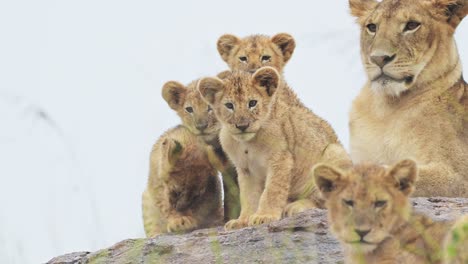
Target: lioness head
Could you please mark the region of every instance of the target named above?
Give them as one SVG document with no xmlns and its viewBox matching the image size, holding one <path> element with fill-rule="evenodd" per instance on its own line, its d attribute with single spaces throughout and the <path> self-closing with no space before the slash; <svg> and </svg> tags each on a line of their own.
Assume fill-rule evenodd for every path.
<svg viewBox="0 0 468 264">
<path fill-rule="evenodd" d="M 247 71 L 252 73 L 261 67 L 268 66 L 274 67 L 281 73 L 285 65 L 291 57 L 295 48 L 295 41 L 291 35 L 284 33 L 280 33 L 270 38 L 270 37 L 262 35 L 253 35 L 241 39 L 233 35 L 224 35 L 220 37 L 217 43 L 218 51 L 224 61 L 227 63 L 231 70 L 236 70 Z"/>
<path fill-rule="evenodd" d="M 213 140 L 218 134 L 220 127 L 210 106 L 202 99 L 200 94 L 196 89 L 198 81 L 195 81 L 186 86 L 174 81 L 169 81 L 163 86 L 162 95 L 165 100 L 171 108 L 177 112 L 182 121 L 182 124 L 189 129 L 189 131 L 198 136 L 201 136 L 206 142 Z"/>
<path fill-rule="evenodd" d="M 159 169 L 163 171 L 162 175 L 166 175 L 163 179 L 169 196 L 169 200 L 174 209 L 181 212 L 187 210 L 193 204 L 197 202 L 206 191 L 208 183 L 208 178 L 213 175 L 212 168 L 206 165 L 206 158 L 203 152 L 198 146 L 196 142 L 185 142 L 171 138 L 167 138 L 163 140 L 159 156 L 160 157 Z"/>
<path fill-rule="evenodd" d="M 263 67 L 258 70 L 252 75 L 243 71 L 234 71 L 222 80 L 218 78 L 205 78 L 199 81 L 199 90 L 205 100 L 211 105 L 215 112 L 216 116 L 221 123 L 236 140 L 243 141 L 248 141 L 255 137 L 256 134 L 269 115 L 270 103 L 278 87 L 280 80 L 280 75 L 273 67 Z"/>
<path fill-rule="evenodd" d="M 468 0 L 384 0 L 379 2 L 375 0 L 349 0 L 352 15 L 356 16 L 361 27 L 361 54 L 364 65 L 373 90 L 393 96 L 398 96 L 411 88 L 425 85 L 445 76 L 459 66 L 459 57 L 453 37 L 455 29 L 468 12 Z"/>
<path fill-rule="evenodd" d="M 417 175 L 417 168 L 415 162 L 410 160 L 403 160 L 389 169 L 375 165 L 358 165 L 348 171 L 344 171 L 322 164 L 317 165 L 314 169 L 314 180 L 326 202 L 332 231 L 347 248 L 352 250 L 366 253 L 372 251 L 382 242 L 391 235 L 392 231 L 409 218 L 411 208 L 408 197 L 412 193 Z"/>
</svg>

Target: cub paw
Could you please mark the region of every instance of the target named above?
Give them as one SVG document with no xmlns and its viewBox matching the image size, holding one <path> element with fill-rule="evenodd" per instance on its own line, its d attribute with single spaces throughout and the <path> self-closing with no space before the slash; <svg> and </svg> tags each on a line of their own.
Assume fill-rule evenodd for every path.
<svg viewBox="0 0 468 264">
<path fill-rule="evenodd" d="M 315 208 L 316 207 L 313 203 L 312 201 L 304 201 L 300 200 L 288 204 L 283 211 L 282 216 L 285 217 L 290 217 L 303 212 L 309 209 Z"/>
<path fill-rule="evenodd" d="M 249 219 L 248 225 L 251 226 L 265 224 L 272 223 L 270 222 L 276 221 L 282 219 L 280 218 L 282 217 L 269 214 L 253 214 Z"/>
<path fill-rule="evenodd" d="M 189 216 L 182 216 L 175 218 L 169 219 L 167 226 L 167 231 L 170 232 L 187 232 L 195 229 L 197 226 L 196 220 L 193 217 Z"/>
<path fill-rule="evenodd" d="M 226 231 L 227 230 L 231 230 L 240 229 L 248 226 L 248 225 L 247 221 L 239 219 L 235 219 L 227 222 L 224 227 Z"/>
</svg>

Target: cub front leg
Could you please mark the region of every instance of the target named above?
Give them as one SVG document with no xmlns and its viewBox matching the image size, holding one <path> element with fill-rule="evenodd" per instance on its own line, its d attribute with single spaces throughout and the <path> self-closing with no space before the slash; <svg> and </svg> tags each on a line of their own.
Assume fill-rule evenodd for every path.
<svg viewBox="0 0 468 264">
<path fill-rule="evenodd" d="M 261 196 L 258 208 L 255 214 L 249 218 L 249 226 L 269 223 L 281 219 L 282 212 L 287 203 L 291 184 L 291 175 L 294 162 L 291 153 L 287 152 L 281 152 L 271 157 L 266 179 L 265 188 Z"/>
<path fill-rule="evenodd" d="M 263 190 L 261 181 L 257 178 L 253 177 L 250 173 L 248 169 L 241 169 L 237 168 L 240 196 L 241 210 L 239 218 L 234 220 L 231 220 L 225 224 L 225 229 L 228 230 L 237 229 L 245 227 L 248 225 L 249 217 L 254 214 L 258 207 L 259 201 Z"/>
</svg>

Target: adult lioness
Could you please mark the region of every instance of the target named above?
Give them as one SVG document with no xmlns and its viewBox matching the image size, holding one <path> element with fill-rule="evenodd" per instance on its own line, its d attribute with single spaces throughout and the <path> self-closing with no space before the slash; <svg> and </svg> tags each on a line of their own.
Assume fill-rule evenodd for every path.
<svg viewBox="0 0 468 264">
<path fill-rule="evenodd" d="M 405 157 L 411 157 L 420 164 L 420 179 L 416 184 L 415 196 L 468 196 L 468 86 L 462 77 L 462 69 L 453 34 L 456 28 L 468 12 L 468 0 L 384 0 L 380 2 L 372 0 L 350 0 L 351 13 L 356 16 L 361 27 L 361 50 L 362 58 L 369 80 L 353 103 L 350 115 L 350 129 L 351 155 L 354 162 L 372 161 L 378 163 L 391 164 Z"/>
<path fill-rule="evenodd" d="M 446 263 L 467 263 L 468 258 L 464 250 L 468 247 L 468 219 L 466 215 L 455 223 L 450 221 L 442 222 L 437 222 L 422 214 L 412 211 L 409 196 L 414 189 L 414 184 L 417 177 L 417 167 L 415 162 L 410 160 L 404 160 L 389 168 L 372 164 L 360 164 L 349 170 L 343 170 L 324 164 L 317 165 L 314 169 L 314 176 L 316 183 L 326 200 L 331 229 L 341 242 L 345 250 L 346 263 L 376 263 L 409 264 L 442 263 L 444 258 Z"/>
</svg>

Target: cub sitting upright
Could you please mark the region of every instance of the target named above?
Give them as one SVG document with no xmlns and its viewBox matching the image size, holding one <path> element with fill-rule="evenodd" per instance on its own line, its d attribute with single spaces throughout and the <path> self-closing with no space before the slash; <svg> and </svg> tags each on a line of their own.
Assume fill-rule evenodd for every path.
<svg viewBox="0 0 468 264">
<path fill-rule="evenodd" d="M 199 89 L 203 97 L 212 107 L 222 126 L 220 134 L 221 144 L 236 167 L 239 178 L 241 205 L 241 214 L 238 220 L 232 220 L 225 225 L 227 230 L 265 223 L 280 219 L 282 214 L 288 216 L 316 206 L 316 202 L 311 171 L 314 163 L 326 161 L 341 166 L 351 166 L 349 157 L 340 144 L 333 130 L 328 123 L 315 115 L 308 109 L 300 105 L 290 103 L 298 98 L 285 98 L 274 95 L 287 88 L 278 73 L 273 67 L 262 67 L 253 74 L 237 70 L 222 80 L 215 78 L 206 78 L 199 81 Z"/>
<path fill-rule="evenodd" d="M 199 147 L 199 139 L 184 127 L 180 126 L 166 132 L 153 146 L 150 159 L 150 173 L 146 189 L 143 194 L 142 203 L 144 224 L 146 235 L 150 237 L 166 232 L 184 232 L 199 228 L 215 226 L 222 222 L 222 211 L 220 183 L 215 169 L 211 165 L 204 149 Z"/>
<path fill-rule="evenodd" d="M 186 86 L 174 81 L 169 81 L 163 86 L 162 93 L 163 97 L 168 104 L 180 117 L 183 125 L 195 135 L 202 139 L 199 147 L 206 150 L 211 163 L 217 170 L 221 172 L 223 178 L 224 198 L 224 217 L 225 221 L 239 217 L 240 210 L 239 191 L 236 172 L 232 164 L 228 159 L 220 144 L 218 135 L 220 129 L 220 125 L 210 107 L 202 98 L 196 87 L 198 79 Z M 227 73 L 224 72 L 217 75 L 221 78 Z"/>
<path fill-rule="evenodd" d="M 218 51 L 224 61 L 227 63 L 231 70 L 238 70 L 253 73 L 260 68 L 265 66 L 269 66 L 273 67 L 282 73 L 284 67 L 291 57 L 296 46 L 294 39 L 291 35 L 284 33 L 280 33 L 270 38 L 270 37 L 263 35 L 253 35 L 241 39 L 233 35 L 227 34 L 222 36 L 218 39 L 217 46 Z"/>
<path fill-rule="evenodd" d="M 391 167 L 387 168 L 383 166 L 371 164 L 360 164 L 349 170 L 344 170 L 324 164 L 317 165 L 314 169 L 314 177 L 316 183 L 326 200 L 330 225 L 333 232 L 341 242 L 345 250 L 346 263 L 395 263 L 408 264 L 443 263 L 468 263 L 468 219 L 466 215 L 455 222 L 436 222 L 425 215 L 412 211 L 409 195 L 413 192 L 418 170 L 415 162 L 411 160 L 404 160 Z"/>
</svg>

